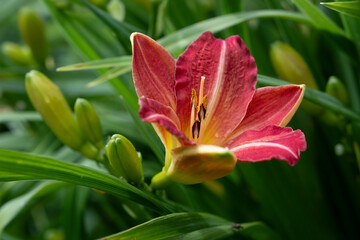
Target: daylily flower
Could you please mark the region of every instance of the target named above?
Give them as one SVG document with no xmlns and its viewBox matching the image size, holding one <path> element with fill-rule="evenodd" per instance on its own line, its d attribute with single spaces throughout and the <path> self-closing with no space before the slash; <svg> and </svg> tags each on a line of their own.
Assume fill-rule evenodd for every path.
<svg viewBox="0 0 360 240">
<path fill-rule="evenodd" d="M 304 85 L 289 85 L 277 87 L 267 87 L 255 89 L 257 72 L 255 61 L 245 44 L 239 36 L 231 36 L 225 40 L 217 39 L 209 32 L 205 32 L 196 40 L 179 57 L 177 61 L 160 45 L 152 39 L 140 33 L 133 33 L 131 37 L 133 49 L 133 78 L 140 105 L 139 115 L 144 122 L 151 122 L 166 148 L 165 165 L 162 172 L 153 178 L 152 187 L 159 188 L 165 186 L 169 180 L 185 184 L 194 184 L 223 177 L 232 171 L 237 161 L 244 162 L 255 162 L 273 159 L 285 160 L 288 164 L 293 165 L 300 159 L 300 151 L 306 150 L 306 143 L 304 135 L 300 130 L 293 131 L 290 127 L 285 127 L 296 111 L 303 97 L 305 89 Z"/>
</svg>

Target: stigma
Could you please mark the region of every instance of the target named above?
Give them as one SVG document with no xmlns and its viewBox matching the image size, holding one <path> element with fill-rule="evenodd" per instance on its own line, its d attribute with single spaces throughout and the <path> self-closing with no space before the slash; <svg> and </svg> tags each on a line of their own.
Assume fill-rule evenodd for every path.
<svg viewBox="0 0 360 240">
<path fill-rule="evenodd" d="M 201 76 L 201 79 L 199 93 L 199 97 L 197 98 L 196 90 L 192 89 L 191 100 L 191 104 L 190 125 L 190 132 L 189 137 L 190 135 L 197 144 L 202 135 L 201 123 L 206 119 L 207 113 L 206 114 L 207 106 L 207 95 L 204 96 L 204 88 L 205 76 Z"/>
</svg>

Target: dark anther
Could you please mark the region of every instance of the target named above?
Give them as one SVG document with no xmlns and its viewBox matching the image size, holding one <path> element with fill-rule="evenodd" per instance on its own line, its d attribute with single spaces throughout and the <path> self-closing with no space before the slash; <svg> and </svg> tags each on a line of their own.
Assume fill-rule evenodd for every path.
<svg viewBox="0 0 360 240">
<path fill-rule="evenodd" d="M 200 121 L 196 120 L 193 125 L 192 128 L 192 133 L 193 139 L 197 139 L 199 137 L 200 129 Z"/>
<path fill-rule="evenodd" d="M 200 109 L 198 113 L 198 117 L 200 121 L 205 119 L 206 111 L 205 106 L 204 108 L 204 104 L 201 104 Z"/>
</svg>

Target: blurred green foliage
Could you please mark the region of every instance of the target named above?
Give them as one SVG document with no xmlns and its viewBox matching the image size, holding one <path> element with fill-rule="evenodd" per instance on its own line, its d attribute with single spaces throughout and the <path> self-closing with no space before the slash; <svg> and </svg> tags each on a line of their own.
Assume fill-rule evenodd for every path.
<svg viewBox="0 0 360 240">
<path fill-rule="evenodd" d="M 2 0 L 0 11 L 0 152 L 0 239 L 94 239 L 132 229 L 114 236 L 129 237 L 137 236 L 141 239 L 272 239 L 360 239 L 360 151 L 359 147 L 360 135 L 360 19 L 327 9 L 317 1 L 287 0 L 116 0 Z M 137 116 L 138 104 L 131 77 L 131 50 L 129 36 L 134 31 L 142 32 L 156 39 L 176 57 L 205 30 L 211 30 L 217 37 L 225 38 L 231 35 L 241 35 L 257 63 L 259 75 L 259 85 L 277 85 L 285 83 L 279 80 L 270 58 L 270 48 L 277 40 L 285 43 L 303 57 L 319 89 L 306 92 L 305 98 L 320 109 L 317 114 L 310 114 L 300 107 L 290 124 L 294 129 L 300 129 L 305 133 L 308 148 L 294 168 L 276 160 L 258 163 L 239 163 L 231 174 L 219 180 L 190 186 L 174 184 L 163 191 L 152 193 L 145 188 L 139 189 L 107 173 L 105 167 L 90 160 L 61 143 L 46 125 L 30 102 L 25 89 L 25 74 L 34 68 L 42 72 L 58 85 L 71 107 L 79 97 L 90 102 L 99 116 L 105 143 L 112 134 L 121 134 L 130 140 L 142 155 L 144 175 L 146 184 L 162 168 L 164 149 L 150 125 L 143 124 Z M 44 29 L 30 30 L 21 14 L 24 8 L 32 10 L 34 22 L 43 23 Z M 41 40 L 28 40 L 36 30 Z M 77 65 L 58 71 L 54 69 L 75 64 Z M 359 12 L 350 8 L 347 13 Z M 329 4 L 326 6 L 352 6 Z"/>
</svg>

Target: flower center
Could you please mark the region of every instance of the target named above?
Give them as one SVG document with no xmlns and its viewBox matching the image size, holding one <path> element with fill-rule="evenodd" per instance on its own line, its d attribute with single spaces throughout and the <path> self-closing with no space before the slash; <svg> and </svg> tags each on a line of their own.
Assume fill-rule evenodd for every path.
<svg viewBox="0 0 360 240">
<path fill-rule="evenodd" d="M 192 136 L 193 140 L 197 143 L 201 141 L 203 133 L 201 126 L 203 121 L 204 122 L 207 116 L 206 110 L 207 108 L 207 95 L 203 96 L 205 77 L 201 75 L 201 80 L 199 94 L 199 100 L 198 102 L 196 91 L 195 89 L 192 89 L 191 104 L 190 128 L 190 134 L 188 135 Z"/>
</svg>

